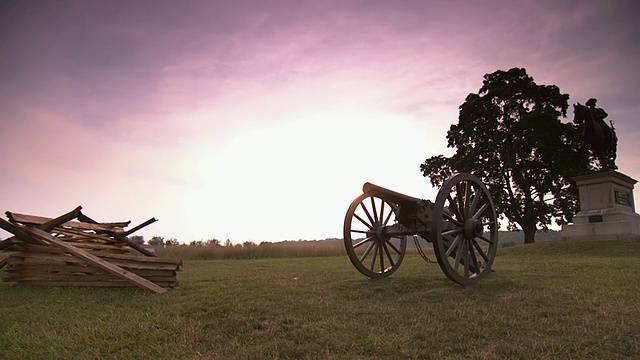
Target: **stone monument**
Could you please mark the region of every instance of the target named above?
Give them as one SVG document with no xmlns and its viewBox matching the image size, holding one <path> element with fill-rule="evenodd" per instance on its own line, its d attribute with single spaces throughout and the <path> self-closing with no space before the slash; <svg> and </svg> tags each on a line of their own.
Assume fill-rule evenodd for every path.
<svg viewBox="0 0 640 360">
<path fill-rule="evenodd" d="M 574 223 L 569 225 L 563 225 L 561 234 L 563 240 L 577 239 L 600 240 L 610 239 L 633 238 L 640 239 L 640 215 L 635 212 L 633 189 L 637 181 L 617 171 L 607 171 L 588 174 L 574 178 L 579 189 L 580 210 L 574 217 Z"/>
<path fill-rule="evenodd" d="M 609 115 L 603 110 L 596 107 L 597 100 L 592 98 L 587 101 L 586 106 L 579 104 L 574 105 L 574 123 L 578 124 L 582 130 L 583 136 L 581 150 L 586 151 L 595 159 L 597 167 L 600 171 L 578 176 L 574 178 L 579 189 L 580 210 L 574 218 L 573 224 L 563 226 L 561 234 L 563 239 L 599 239 L 640 238 L 640 215 L 635 212 L 633 189 L 637 181 L 617 171 L 616 161 L 617 139 L 614 123 L 610 121 L 610 128 L 603 120 Z"/>
</svg>

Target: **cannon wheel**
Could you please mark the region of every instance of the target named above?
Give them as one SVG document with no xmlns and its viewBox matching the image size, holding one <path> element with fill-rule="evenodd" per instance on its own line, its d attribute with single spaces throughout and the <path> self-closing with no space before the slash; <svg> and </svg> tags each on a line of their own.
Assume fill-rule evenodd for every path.
<svg viewBox="0 0 640 360">
<path fill-rule="evenodd" d="M 396 205 L 374 196 L 362 194 L 353 201 L 347 211 L 344 224 L 344 243 L 349 258 L 353 265 L 363 274 L 371 278 L 387 277 L 397 270 L 403 260 L 406 249 L 406 236 L 392 237 L 383 233 L 383 227 L 395 224 L 397 209 Z"/>
<path fill-rule="evenodd" d="M 434 249 L 439 265 L 449 279 L 461 285 L 470 285 L 478 282 L 491 271 L 491 267 L 495 257 L 498 244 L 498 223 L 494 204 L 490 194 L 487 189 L 477 177 L 467 173 L 459 173 L 445 181 L 437 196 L 433 212 L 432 234 Z"/>
</svg>

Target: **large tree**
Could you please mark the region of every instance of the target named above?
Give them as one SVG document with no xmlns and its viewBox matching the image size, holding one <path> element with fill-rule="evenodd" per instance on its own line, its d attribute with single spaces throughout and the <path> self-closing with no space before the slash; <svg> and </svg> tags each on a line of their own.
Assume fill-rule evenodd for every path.
<svg viewBox="0 0 640 360">
<path fill-rule="evenodd" d="M 522 229 L 526 243 L 534 242 L 537 228 L 546 229 L 553 222 L 559 225 L 570 222 L 578 207 L 577 190 L 570 179 L 589 167 L 584 156 L 579 153 L 580 134 L 574 124 L 561 122 L 560 117 L 566 117 L 569 95 L 561 93 L 556 85 L 537 85 L 524 68 L 514 68 L 507 71 L 498 71 L 484 76 L 483 86 L 477 94 L 471 92 L 460 107 L 458 123 L 451 126 L 447 134 L 448 147 L 456 148 L 455 154 L 449 158 L 441 155 L 428 158 L 420 167 L 423 175 L 429 177 L 433 186 L 440 186 L 452 173 L 464 171 L 473 173 L 485 183 L 494 199 L 497 212 L 507 219 L 509 230 Z"/>
</svg>

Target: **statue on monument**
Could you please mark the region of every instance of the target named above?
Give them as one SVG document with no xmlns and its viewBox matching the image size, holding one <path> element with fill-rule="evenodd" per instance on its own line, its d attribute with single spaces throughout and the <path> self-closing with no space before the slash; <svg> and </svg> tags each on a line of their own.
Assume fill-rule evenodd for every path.
<svg viewBox="0 0 640 360">
<path fill-rule="evenodd" d="M 598 162 L 598 164 L 603 171 L 612 170 L 616 170 L 617 166 L 615 165 L 617 146 L 617 138 L 612 120 L 608 126 L 604 120 L 608 115 L 603 109 L 596 107 L 597 101 L 595 98 L 591 98 L 583 105 L 579 103 L 573 105 L 574 109 L 574 117 L 573 122 L 579 125 L 582 130 L 583 138 L 580 151 L 590 151 Z"/>
</svg>

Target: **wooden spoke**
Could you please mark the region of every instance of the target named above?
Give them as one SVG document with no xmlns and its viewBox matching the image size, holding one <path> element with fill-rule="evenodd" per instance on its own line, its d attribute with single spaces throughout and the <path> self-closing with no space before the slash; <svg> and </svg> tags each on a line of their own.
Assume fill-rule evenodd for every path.
<svg viewBox="0 0 640 360">
<path fill-rule="evenodd" d="M 385 241 L 386 246 L 390 247 L 396 254 L 399 254 L 401 252 L 394 244 L 389 241 Z M 397 240 L 401 241 L 401 238 L 399 237 L 392 237 L 395 239 L 399 239 Z"/>
<path fill-rule="evenodd" d="M 378 219 L 377 211 L 375 202 L 373 197 L 371 197 L 371 205 L 373 213 L 374 224 L 378 223 L 379 222 Z"/>
<path fill-rule="evenodd" d="M 455 225 L 456 226 L 462 226 L 462 224 L 456 219 L 449 214 L 450 213 L 443 212 L 443 220 L 448 221 L 449 221 Z"/>
<path fill-rule="evenodd" d="M 488 262 L 489 260 L 487 256 L 482 249 L 475 239 L 471 241 L 473 242 L 472 243 L 477 252 L 478 252 L 485 262 Z"/>
<path fill-rule="evenodd" d="M 470 213 L 475 213 L 475 209 L 476 209 L 482 197 L 482 193 L 478 193 L 477 190 L 474 194 L 472 202 L 469 208 Z"/>
<path fill-rule="evenodd" d="M 442 235 L 443 237 L 453 235 L 457 235 L 463 232 L 463 229 L 461 228 L 457 228 L 455 229 L 449 230 L 442 233 Z"/>
<path fill-rule="evenodd" d="M 362 224 L 366 226 L 370 229 L 371 229 L 373 225 L 370 223 L 368 223 L 359 216 L 354 214 L 354 217 L 359 220 Z"/>
<path fill-rule="evenodd" d="M 456 237 L 454 241 L 449 247 L 446 251 L 446 255 L 451 257 L 451 253 L 456 249 L 460 246 L 460 243 L 463 237 L 461 234 L 460 235 Z"/>
<path fill-rule="evenodd" d="M 377 244 L 373 243 L 373 253 L 371 263 L 369 270 L 372 272 L 374 272 L 376 262 L 379 249 L 379 247 Z"/>
<path fill-rule="evenodd" d="M 483 213 L 489 208 L 489 204 L 488 203 L 484 203 L 481 207 L 471 218 L 475 220 L 478 220 Z"/>
<path fill-rule="evenodd" d="M 372 225 L 372 226 L 375 225 L 375 221 L 371 216 L 369 212 L 369 208 L 368 210 L 367 207 L 365 207 L 363 202 L 360 202 L 360 206 L 363 210 L 370 222 L 368 223 Z M 373 202 L 372 203 L 373 205 Z"/>
<path fill-rule="evenodd" d="M 375 247 L 375 243 L 371 242 L 365 251 L 359 259 L 360 263 L 364 263 L 364 262 L 372 249 Z"/>
<path fill-rule="evenodd" d="M 366 243 L 371 241 L 372 237 L 368 237 L 363 240 L 359 242 L 354 244 L 353 247 L 353 248 L 357 248 L 362 245 Z"/>
</svg>

